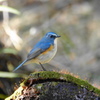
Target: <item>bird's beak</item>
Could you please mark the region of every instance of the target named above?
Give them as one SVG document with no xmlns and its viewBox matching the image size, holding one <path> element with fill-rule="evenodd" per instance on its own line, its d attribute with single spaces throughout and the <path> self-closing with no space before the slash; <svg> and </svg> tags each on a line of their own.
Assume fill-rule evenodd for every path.
<svg viewBox="0 0 100 100">
<path fill-rule="evenodd" d="M 62 37 L 58 35 L 57 36 L 56 38 Z"/>
</svg>

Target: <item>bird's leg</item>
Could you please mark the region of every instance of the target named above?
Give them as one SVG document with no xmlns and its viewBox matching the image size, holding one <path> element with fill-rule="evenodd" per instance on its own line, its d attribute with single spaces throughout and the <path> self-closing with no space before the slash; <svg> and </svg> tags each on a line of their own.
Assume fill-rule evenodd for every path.
<svg viewBox="0 0 100 100">
<path fill-rule="evenodd" d="M 40 62 L 39 63 L 44 71 L 46 71 L 46 70 Z"/>
</svg>

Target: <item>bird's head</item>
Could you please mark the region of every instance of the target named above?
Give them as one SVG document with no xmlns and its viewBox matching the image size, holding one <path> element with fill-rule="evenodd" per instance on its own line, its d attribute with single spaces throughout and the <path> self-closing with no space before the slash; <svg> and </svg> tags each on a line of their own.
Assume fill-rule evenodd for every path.
<svg viewBox="0 0 100 100">
<path fill-rule="evenodd" d="M 49 39 L 53 39 L 53 40 L 57 38 L 62 37 L 53 32 L 49 32 L 47 33 L 46 33 L 45 37 Z"/>
</svg>

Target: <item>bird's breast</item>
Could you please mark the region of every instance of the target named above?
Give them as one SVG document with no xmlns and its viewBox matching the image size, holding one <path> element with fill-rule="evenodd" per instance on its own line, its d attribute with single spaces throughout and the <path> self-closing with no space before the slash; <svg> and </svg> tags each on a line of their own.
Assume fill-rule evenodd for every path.
<svg viewBox="0 0 100 100">
<path fill-rule="evenodd" d="M 57 51 L 57 45 L 51 45 L 48 49 L 41 54 L 36 58 L 36 63 L 40 63 L 39 62 L 43 64 L 44 63 L 46 63 L 50 61 L 55 55 Z"/>
</svg>

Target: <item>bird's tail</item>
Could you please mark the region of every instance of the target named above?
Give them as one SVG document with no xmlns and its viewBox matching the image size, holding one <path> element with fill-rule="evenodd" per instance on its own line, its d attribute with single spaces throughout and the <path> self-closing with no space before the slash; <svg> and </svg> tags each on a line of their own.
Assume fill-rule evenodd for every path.
<svg viewBox="0 0 100 100">
<path fill-rule="evenodd" d="M 12 71 L 14 72 L 18 69 L 25 63 L 27 62 L 27 59 L 25 60 L 17 67 Z"/>
</svg>

